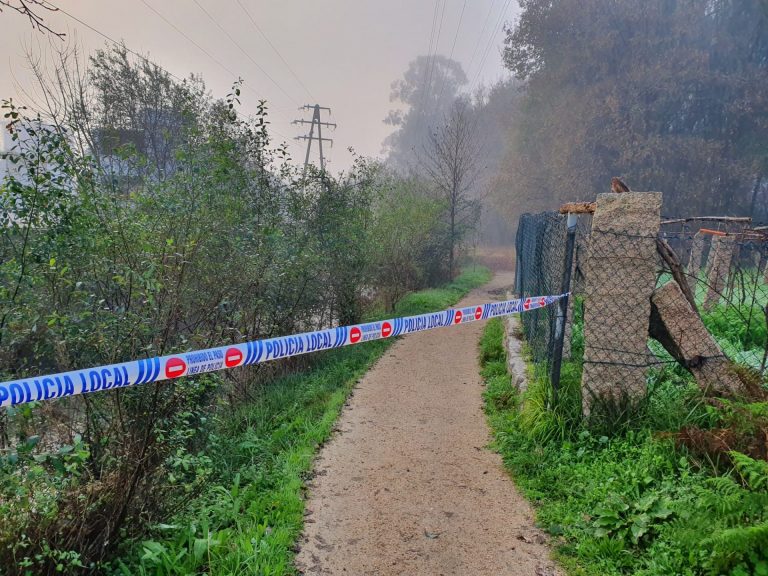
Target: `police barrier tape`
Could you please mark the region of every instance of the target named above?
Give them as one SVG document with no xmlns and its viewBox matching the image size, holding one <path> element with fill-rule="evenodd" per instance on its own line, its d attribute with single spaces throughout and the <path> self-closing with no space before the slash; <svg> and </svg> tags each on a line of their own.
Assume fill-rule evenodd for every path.
<svg viewBox="0 0 768 576">
<path fill-rule="evenodd" d="M 398 336 L 420 331 L 466 323 L 523 312 L 547 306 L 563 298 L 566 294 L 557 296 L 543 296 L 489 303 L 414 316 L 398 318 L 242 343 L 67 372 L 0 383 L 0 407 L 9 406 L 143 384 L 254 364 L 380 339 Z"/>
</svg>

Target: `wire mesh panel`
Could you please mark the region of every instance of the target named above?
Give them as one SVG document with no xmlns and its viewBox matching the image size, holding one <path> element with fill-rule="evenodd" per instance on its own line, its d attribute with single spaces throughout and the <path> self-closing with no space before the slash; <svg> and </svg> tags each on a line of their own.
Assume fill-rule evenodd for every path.
<svg viewBox="0 0 768 576">
<path fill-rule="evenodd" d="M 686 282 L 701 318 L 724 356 L 740 366 L 765 374 L 768 325 L 768 231 L 755 229 L 750 222 L 733 222 L 729 219 L 712 218 L 708 219 L 699 218 L 691 221 L 676 222 L 662 226 L 661 237 L 668 242 L 681 262 L 685 264 L 684 273 Z"/>
<path fill-rule="evenodd" d="M 742 368 L 765 381 L 768 370 L 768 231 L 743 220 L 723 218 L 681 220 L 658 227 L 658 214 L 655 225 L 645 225 L 641 218 L 636 223 L 639 234 L 613 228 L 611 218 L 605 218 L 593 227 L 589 217 L 582 217 L 578 224 L 570 290 L 572 294 L 565 333 L 564 360 L 572 365 L 571 378 L 580 378 L 587 394 L 593 386 L 598 395 L 642 397 L 665 370 L 676 370 L 706 390 L 732 394 L 745 385 Z M 554 212 L 521 216 L 517 238 L 517 291 L 523 296 L 561 293 L 565 257 L 566 219 Z M 556 308 L 547 308 L 524 314 L 521 321 L 534 363 L 548 373 L 553 357 Z"/>
<path fill-rule="evenodd" d="M 518 270 L 516 282 L 517 290 L 521 297 L 561 294 L 567 229 L 565 216 L 552 212 L 538 214 L 526 214 L 521 217 L 516 238 Z M 557 308 L 552 306 L 522 314 L 523 329 L 534 360 L 538 364 L 547 364 L 551 361 L 554 345 L 554 331 Z"/>
</svg>

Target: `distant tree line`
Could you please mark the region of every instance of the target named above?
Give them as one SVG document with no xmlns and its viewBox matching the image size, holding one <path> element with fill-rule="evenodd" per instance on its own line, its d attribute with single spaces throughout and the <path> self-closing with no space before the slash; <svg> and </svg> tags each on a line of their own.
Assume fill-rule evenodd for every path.
<svg viewBox="0 0 768 576">
<path fill-rule="evenodd" d="M 705 2 L 686 0 L 521 0 L 521 16 L 506 32 L 503 60 L 513 77 L 490 87 L 471 88 L 459 63 L 440 56 L 421 56 L 412 62 L 403 77 L 392 84 L 391 100 L 398 106 L 385 120 L 396 128 L 383 147 L 390 164 L 400 171 L 424 174 L 422 159 L 430 157 L 431 134 L 450 124 L 451 108 L 461 102 L 471 112 L 479 174 L 469 195 L 483 205 L 479 236 L 486 242 L 509 241 L 509 234 L 499 222 L 497 212 L 513 227 L 520 213 L 555 209 L 565 201 L 594 200 L 596 193 L 609 191 L 611 176 L 623 177 L 632 189 L 664 191 L 664 215 L 749 215 L 759 222 L 768 221 L 768 2 L 764 0 L 716 0 Z"/>
</svg>

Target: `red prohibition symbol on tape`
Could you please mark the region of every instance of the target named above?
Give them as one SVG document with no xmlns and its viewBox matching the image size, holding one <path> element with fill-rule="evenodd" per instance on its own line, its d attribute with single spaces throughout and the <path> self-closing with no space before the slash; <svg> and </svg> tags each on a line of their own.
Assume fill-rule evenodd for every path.
<svg viewBox="0 0 768 576">
<path fill-rule="evenodd" d="M 539 303 L 540 307 L 545 307 L 546 305 L 546 299 L 545 297 L 541 297 L 539 300 Z"/>
<path fill-rule="evenodd" d="M 386 321 L 382 323 L 381 331 L 381 335 L 384 339 L 390 336 L 392 332 L 392 327 L 390 323 Z"/>
<path fill-rule="evenodd" d="M 187 371 L 187 366 L 185 362 L 180 358 L 175 357 L 170 359 L 166 363 L 165 370 L 165 374 L 167 378 L 176 378 L 182 376 Z"/>
<path fill-rule="evenodd" d="M 228 348 L 225 353 L 225 366 L 229 368 L 239 366 L 243 359 L 243 354 L 239 349 L 235 348 Z"/>
<path fill-rule="evenodd" d="M 350 333 L 350 342 L 354 344 L 358 342 L 361 338 L 362 334 L 360 329 L 356 326 L 351 328 Z"/>
<path fill-rule="evenodd" d="M 530 309 L 531 303 L 531 299 L 529 298 L 527 299 L 526 299 L 523 306 L 526 311 Z"/>
<path fill-rule="evenodd" d="M 476 309 L 474 314 L 475 320 L 480 320 L 482 316 L 482 307 L 478 306 Z"/>
<path fill-rule="evenodd" d="M 455 324 L 457 324 L 461 322 L 463 316 L 461 310 L 457 310 L 455 314 L 454 321 Z"/>
</svg>

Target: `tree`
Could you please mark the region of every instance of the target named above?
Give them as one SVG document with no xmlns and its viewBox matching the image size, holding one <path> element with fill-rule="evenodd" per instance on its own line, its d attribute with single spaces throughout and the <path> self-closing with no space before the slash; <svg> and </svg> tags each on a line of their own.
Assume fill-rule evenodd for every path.
<svg viewBox="0 0 768 576">
<path fill-rule="evenodd" d="M 481 170 L 478 141 L 470 107 L 467 101 L 460 100 L 455 102 L 445 118 L 443 125 L 429 135 L 427 145 L 425 145 L 421 165 L 431 180 L 437 193 L 447 201 L 448 221 L 448 268 L 449 278 L 453 278 L 455 270 L 455 259 L 457 247 L 469 231 L 474 228 L 479 218 L 480 208 L 479 202 L 471 197 L 470 193 L 478 178 Z"/>
<path fill-rule="evenodd" d="M 467 83 L 467 78 L 460 64 L 444 56 L 420 56 L 411 62 L 402 79 L 393 82 L 391 88 L 390 101 L 399 103 L 401 107 L 390 112 L 384 122 L 397 128 L 384 142 L 384 149 L 388 156 L 388 164 L 402 171 L 412 168 L 414 153 L 419 151 L 427 141 L 427 136 L 430 130 L 434 130 L 459 94 L 460 88 Z"/>
<path fill-rule="evenodd" d="M 374 221 L 371 231 L 372 239 L 368 262 L 373 283 L 383 298 L 387 311 L 394 312 L 396 304 L 404 294 L 441 281 L 444 274 L 444 253 L 445 227 L 442 218 L 445 213 L 445 203 L 442 199 L 428 196 L 424 192 L 429 183 L 416 176 L 401 178 L 395 171 L 382 169 L 379 173 L 378 193 L 375 198 Z"/>
<path fill-rule="evenodd" d="M 756 217 L 767 189 L 764 184 L 768 149 L 768 104 L 764 88 L 768 80 L 768 59 L 766 55 L 766 5 L 762 0 L 698 2 L 678 0 L 653 0 L 641 3 L 624 0 L 524 0 L 519 22 L 506 33 L 505 64 L 525 85 L 525 95 L 513 125 L 502 190 L 515 201 L 507 206 L 525 206 L 526 211 L 556 207 L 562 200 L 588 200 L 608 188 L 611 176 L 623 175 L 634 189 L 665 191 L 665 214 L 717 213 L 748 214 L 753 206 Z"/>
</svg>

